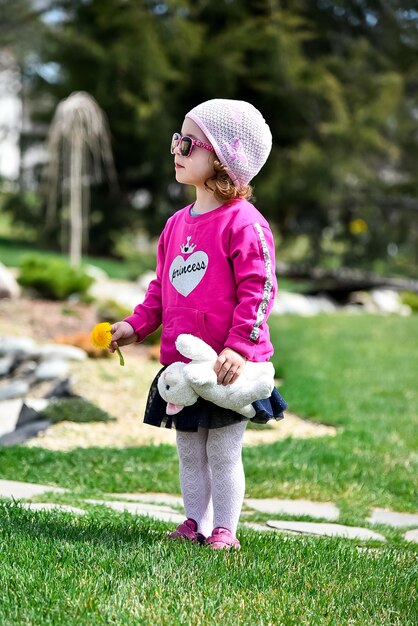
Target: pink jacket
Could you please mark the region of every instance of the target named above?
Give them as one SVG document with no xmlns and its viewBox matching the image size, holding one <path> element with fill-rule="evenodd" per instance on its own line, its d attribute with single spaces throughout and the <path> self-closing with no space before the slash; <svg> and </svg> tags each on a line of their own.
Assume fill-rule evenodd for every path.
<svg viewBox="0 0 418 626">
<path fill-rule="evenodd" d="M 221 206 L 210 212 L 197 216 L 190 215 L 191 204 L 169 218 L 159 240 L 157 260 L 157 278 L 150 283 L 143 303 L 136 306 L 134 313 L 125 320 L 132 325 L 140 342 L 163 323 L 160 360 L 163 365 L 168 365 L 175 361 L 186 361 L 175 349 L 175 340 L 180 333 L 190 333 L 202 338 L 219 353 L 226 347 L 233 349 L 251 361 L 267 361 L 273 353 L 267 322 L 277 288 L 275 273 L 274 242 L 268 223 L 256 208 L 246 200 L 238 199 Z"/>
</svg>

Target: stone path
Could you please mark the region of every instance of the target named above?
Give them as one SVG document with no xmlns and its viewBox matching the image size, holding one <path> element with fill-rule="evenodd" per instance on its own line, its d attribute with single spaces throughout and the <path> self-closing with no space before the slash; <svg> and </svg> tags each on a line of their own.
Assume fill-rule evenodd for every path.
<svg viewBox="0 0 418 626">
<path fill-rule="evenodd" d="M 245 499 L 242 518 L 255 511 L 266 513 L 295 516 L 306 516 L 316 519 L 329 520 L 325 522 L 316 522 L 277 520 L 272 519 L 264 523 L 241 522 L 241 526 L 262 532 L 276 531 L 295 534 L 325 536 L 334 536 L 357 540 L 366 540 L 371 539 L 382 542 L 386 542 L 385 536 L 369 528 L 348 526 L 329 522 L 339 519 L 339 508 L 331 502 L 315 502 L 306 500 L 256 499 Z M 107 500 L 85 499 L 86 504 L 107 507 L 117 511 L 125 511 L 133 515 L 146 515 L 156 519 L 177 524 L 184 520 L 182 500 L 180 496 L 162 493 L 142 493 L 138 494 L 108 494 Z M 416 526 L 403 534 L 405 540 L 418 543 L 418 513 L 403 513 L 374 507 L 366 521 L 369 525 L 382 524 L 394 527 L 407 527 Z M 68 490 L 52 486 L 4 480 L 0 480 L 0 498 L 19 500 L 25 500 L 48 493 L 68 493 Z M 57 503 L 23 502 L 20 505 L 33 511 L 56 509 L 78 515 L 86 514 L 85 509 Z"/>
</svg>

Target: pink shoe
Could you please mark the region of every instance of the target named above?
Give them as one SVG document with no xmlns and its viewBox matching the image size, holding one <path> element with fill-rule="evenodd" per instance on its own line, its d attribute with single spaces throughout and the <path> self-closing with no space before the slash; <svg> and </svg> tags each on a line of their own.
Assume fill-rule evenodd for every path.
<svg viewBox="0 0 418 626">
<path fill-rule="evenodd" d="M 239 551 L 241 547 L 238 539 L 234 537 L 228 529 L 220 527 L 218 527 L 213 530 L 211 535 L 206 541 L 206 545 L 208 545 L 213 549 L 219 550 L 220 549 L 229 549 L 233 548 Z"/>
<path fill-rule="evenodd" d="M 189 540 L 200 544 L 204 544 L 206 540 L 203 534 L 196 531 L 198 527 L 196 521 L 192 519 L 187 519 L 176 528 L 177 529 L 168 535 L 172 539 L 180 539 Z"/>
</svg>

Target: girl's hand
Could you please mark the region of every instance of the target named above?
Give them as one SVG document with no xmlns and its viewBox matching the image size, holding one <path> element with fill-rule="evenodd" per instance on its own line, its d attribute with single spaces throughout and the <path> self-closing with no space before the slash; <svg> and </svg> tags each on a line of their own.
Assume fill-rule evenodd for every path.
<svg viewBox="0 0 418 626">
<path fill-rule="evenodd" d="M 117 346 L 123 346 L 131 344 L 137 342 L 138 338 L 132 326 L 128 322 L 122 321 L 116 323 L 112 325 L 111 329 L 112 335 L 112 341 L 109 347 L 110 352 L 115 353 Z"/>
<path fill-rule="evenodd" d="M 217 375 L 217 380 L 218 384 L 228 385 L 234 383 L 238 378 L 241 373 L 246 361 L 244 357 L 237 352 L 229 348 L 225 348 L 219 355 L 215 364 L 214 370 Z"/>
</svg>

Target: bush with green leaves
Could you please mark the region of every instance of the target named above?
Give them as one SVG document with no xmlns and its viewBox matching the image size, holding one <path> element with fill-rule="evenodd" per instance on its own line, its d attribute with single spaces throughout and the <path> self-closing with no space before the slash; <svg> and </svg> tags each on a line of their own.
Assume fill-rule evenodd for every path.
<svg viewBox="0 0 418 626">
<path fill-rule="evenodd" d="M 418 313 L 418 294 L 413 292 L 404 292 L 401 297 L 402 299 L 402 303 L 409 306 L 410 307 L 414 313 Z"/>
<path fill-rule="evenodd" d="M 42 411 L 42 415 L 53 423 L 65 421 L 69 421 L 81 423 L 96 422 L 104 422 L 115 421 L 113 417 L 95 405 L 81 398 L 73 397 L 75 398 L 67 398 L 56 400 L 49 405 Z"/>
<path fill-rule="evenodd" d="M 97 307 L 97 316 L 98 320 L 102 322 L 106 321 L 111 323 L 115 323 L 128 316 L 132 314 L 132 308 L 126 307 L 116 301 L 112 300 L 107 300 L 99 303 Z"/>
<path fill-rule="evenodd" d="M 73 294 L 77 294 L 81 295 L 85 294 L 92 283 L 94 279 L 86 274 L 84 270 L 71 267 L 68 262 L 62 259 L 51 259 L 45 258 L 39 255 L 27 255 L 22 261 L 20 265 L 20 273 L 18 279 L 19 284 L 24 287 L 33 289 L 40 295 L 48 299 L 59 300 L 63 300 Z"/>
</svg>

